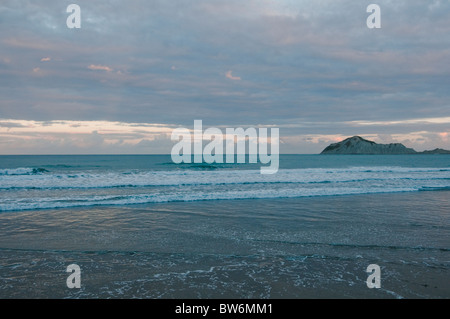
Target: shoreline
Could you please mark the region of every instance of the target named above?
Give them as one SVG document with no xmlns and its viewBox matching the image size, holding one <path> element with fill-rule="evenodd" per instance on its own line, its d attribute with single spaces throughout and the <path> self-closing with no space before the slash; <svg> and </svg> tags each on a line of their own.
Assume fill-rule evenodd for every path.
<svg viewBox="0 0 450 319">
<path fill-rule="evenodd" d="M 194 298 L 264 298 L 450 298 L 450 287 L 446 280 L 450 274 L 449 255 L 450 203 L 446 191 L 374 194 L 278 199 L 252 199 L 217 201 L 159 203 L 121 206 L 78 208 L 14 212 L 0 215 L 0 298 Z M 67 289 L 65 267 L 72 263 L 79 264 L 82 272 L 82 289 Z M 366 268 L 369 264 L 379 264 L 382 272 L 382 289 L 367 289 L 365 281 L 367 277 Z"/>
<path fill-rule="evenodd" d="M 354 196 L 379 195 L 411 194 L 425 192 L 445 192 L 450 191 L 450 187 L 434 187 L 432 188 L 426 188 L 414 190 L 390 191 L 379 191 L 363 193 L 333 194 L 294 196 L 279 197 L 243 198 L 224 198 L 204 199 L 161 201 L 156 201 L 144 203 L 114 204 L 99 204 L 75 205 L 56 207 L 33 208 L 27 209 L 20 209 L 0 210 L 0 214 L 8 213 L 38 211 L 74 209 L 94 209 L 102 207 L 107 208 L 115 208 L 140 207 L 144 208 L 148 205 L 166 204 L 175 203 L 186 203 L 217 202 L 240 201 L 260 201 L 268 200 L 266 201 L 290 200 L 310 198 L 326 198 Z"/>
</svg>

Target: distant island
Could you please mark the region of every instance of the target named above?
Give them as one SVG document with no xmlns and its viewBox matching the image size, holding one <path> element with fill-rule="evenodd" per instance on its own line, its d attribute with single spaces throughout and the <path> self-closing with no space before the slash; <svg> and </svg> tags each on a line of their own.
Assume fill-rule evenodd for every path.
<svg viewBox="0 0 450 319">
<path fill-rule="evenodd" d="M 370 141 L 358 136 L 353 136 L 340 142 L 331 144 L 323 150 L 320 154 L 345 154 L 349 155 L 353 154 L 370 155 L 392 155 L 415 154 L 450 154 L 450 151 L 438 148 L 433 150 L 418 152 L 411 148 L 406 147 L 400 143 L 382 144 L 378 144 L 372 141 Z"/>
</svg>

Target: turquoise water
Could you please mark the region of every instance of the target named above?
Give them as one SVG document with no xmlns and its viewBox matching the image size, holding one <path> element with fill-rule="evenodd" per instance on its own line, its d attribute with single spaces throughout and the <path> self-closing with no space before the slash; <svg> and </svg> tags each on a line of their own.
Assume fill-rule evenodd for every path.
<svg viewBox="0 0 450 319">
<path fill-rule="evenodd" d="M 185 201 L 280 198 L 360 194 L 441 190 L 450 188 L 450 156 L 445 155 L 365 156 L 297 155 L 282 155 L 280 159 L 280 169 L 276 174 L 268 175 L 260 174 L 260 164 L 173 164 L 169 155 L 136 156 L 117 155 L 114 156 L 0 156 L 0 211 L 12 211 L 106 205 L 121 205 Z"/>
</svg>

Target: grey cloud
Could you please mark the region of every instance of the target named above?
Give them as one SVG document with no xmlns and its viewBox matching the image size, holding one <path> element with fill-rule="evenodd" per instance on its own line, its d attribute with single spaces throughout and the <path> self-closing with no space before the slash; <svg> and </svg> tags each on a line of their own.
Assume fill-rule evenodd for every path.
<svg viewBox="0 0 450 319">
<path fill-rule="evenodd" d="M 188 126 L 196 119 L 203 119 L 207 125 L 254 123 L 282 125 L 305 122 L 316 123 L 307 127 L 286 129 L 284 134 L 350 134 L 357 130 L 374 134 L 378 127 L 356 128 L 340 124 L 349 121 L 363 120 L 374 121 L 449 116 L 450 48 L 450 3 L 446 1 L 377 1 L 382 9 L 382 29 L 370 30 L 365 27 L 367 2 L 345 0 L 324 2 L 312 1 L 227 0 L 171 1 L 152 1 L 136 0 L 119 2 L 78 0 L 82 13 L 82 29 L 70 30 L 65 26 L 67 4 L 56 0 L 20 1 L 7 0 L 0 3 L 0 118 L 39 120 L 100 120 L 159 123 Z M 445 127 L 418 125 L 389 127 L 387 133 L 438 129 L 448 131 Z M 241 81 L 232 81 L 224 76 L 230 70 Z M 51 57 L 51 61 L 41 62 L 44 57 Z M 334 123 L 324 127 L 321 122 Z"/>
</svg>

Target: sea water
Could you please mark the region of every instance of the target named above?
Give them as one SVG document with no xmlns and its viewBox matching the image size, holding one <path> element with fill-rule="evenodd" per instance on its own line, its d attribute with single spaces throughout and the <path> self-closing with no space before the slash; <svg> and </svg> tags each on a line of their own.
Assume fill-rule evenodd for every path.
<svg viewBox="0 0 450 319">
<path fill-rule="evenodd" d="M 9 211 L 31 209 L 62 208 L 84 206 L 140 204 L 147 203 L 185 201 L 238 199 L 279 198 L 314 196 L 334 196 L 339 195 L 418 191 L 450 188 L 450 155 L 361 156 L 303 155 L 282 155 L 280 160 L 281 168 L 278 173 L 271 175 L 260 174 L 259 164 L 173 164 L 168 156 L 123 156 L 0 156 L 0 211 Z"/>
<path fill-rule="evenodd" d="M 0 298 L 329 298 L 450 298 L 450 155 L 369 156 L 281 155 L 279 173 L 261 176 L 258 164 L 172 164 L 169 156 L 4 156 L 0 157 Z M 381 288 L 368 289 L 366 268 L 372 264 L 380 265 L 381 272 Z M 81 268 L 81 288 L 68 289 L 66 268 L 75 263 Z"/>
</svg>

